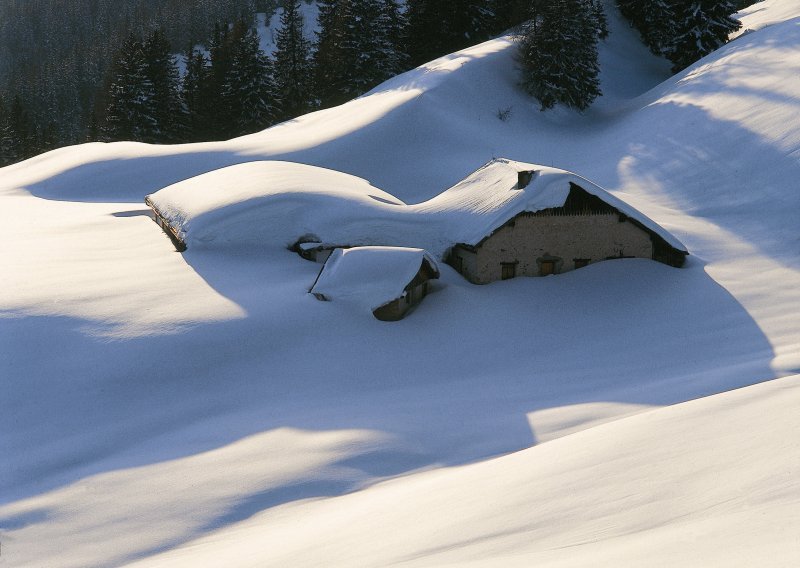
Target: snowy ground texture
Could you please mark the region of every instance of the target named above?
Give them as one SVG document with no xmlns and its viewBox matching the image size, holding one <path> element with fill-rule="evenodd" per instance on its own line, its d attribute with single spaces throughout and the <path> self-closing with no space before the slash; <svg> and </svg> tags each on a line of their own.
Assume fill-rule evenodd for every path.
<svg viewBox="0 0 800 568">
<path fill-rule="evenodd" d="M 604 97 L 584 116 L 561 109 L 543 114 L 516 89 L 512 43 L 503 38 L 448 56 L 394 79 L 356 101 L 229 142 L 170 147 L 125 143 L 67 148 L 0 170 L 0 380 L 0 567 L 201 566 L 677 566 L 796 566 L 800 561 L 800 196 L 800 6 L 785 0 L 765 0 L 741 15 L 748 32 L 678 76 L 667 78 L 668 63 L 651 57 L 616 17 L 602 53 Z M 568 169 L 597 182 L 673 233 L 692 252 L 683 270 L 637 259 L 601 263 L 560 276 L 471 286 L 445 265 L 435 289 L 406 321 L 387 323 L 306 294 L 320 268 L 279 246 L 189 250 L 180 255 L 149 217 L 142 198 L 171 184 L 232 164 L 273 158 L 334 169 L 359 177 L 410 204 L 430 199 L 496 155 Z"/>
</svg>

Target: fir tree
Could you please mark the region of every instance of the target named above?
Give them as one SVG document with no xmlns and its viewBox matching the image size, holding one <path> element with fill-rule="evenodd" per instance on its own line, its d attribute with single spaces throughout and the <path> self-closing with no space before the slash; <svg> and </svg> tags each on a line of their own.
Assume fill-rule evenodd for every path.
<svg viewBox="0 0 800 568">
<path fill-rule="evenodd" d="M 14 163 L 17 159 L 17 147 L 11 125 L 10 118 L 10 113 L 2 96 L 0 96 L 0 167 Z"/>
<path fill-rule="evenodd" d="M 407 48 L 413 65 L 417 65 L 477 43 L 488 38 L 497 25 L 494 20 L 494 14 L 489 3 L 476 0 L 408 0 L 406 14 L 408 19 Z"/>
<path fill-rule="evenodd" d="M 477 42 L 493 27 L 492 14 L 486 7 L 474 2 L 463 0 L 408 0 L 407 5 L 408 31 L 408 50 L 412 64 L 418 65 Z"/>
<path fill-rule="evenodd" d="M 182 111 L 180 103 L 179 90 L 180 85 L 177 67 L 172 52 L 170 44 L 161 30 L 154 30 L 142 46 L 146 63 L 146 69 L 147 79 L 152 88 L 152 96 L 148 102 L 149 112 L 153 118 L 153 130 L 147 133 L 146 141 L 153 142 L 175 142 L 180 140 L 181 134 L 181 119 Z"/>
<path fill-rule="evenodd" d="M 492 33 L 501 33 L 518 26 L 528 19 L 529 9 L 529 2 L 526 0 L 493 0 L 490 4 L 492 15 Z"/>
<path fill-rule="evenodd" d="M 680 71 L 699 59 L 719 48 L 727 42 L 730 34 L 741 27 L 741 23 L 731 17 L 736 11 L 736 3 L 731 0 L 674 0 L 674 32 L 664 54 L 673 62 L 673 72 Z"/>
<path fill-rule="evenodd" d="M 141 141 L 147 139 L 156 128 L 156 119 L 152 113 L 151 102 L 154 96 L 153 84 L 149 78 L 142 41 L 131 35 L 123 44 L 118 53 L 112 72 L 108 96 L 108 104 L 105 114 L 105 124 L 102 130 L 104 139 L 109 141 L 120 140 L 128 140 Z"/>
<path fill-rule="evenodd" d="M 616 0 L 616 5 L 621 14 L 627 19 L 631 26 L 638 30 L 640 28 L 641 18 L 641 7 L 646 0 Z"/>
<path fill-rule="evenodd" d="M 675 22 L 675 15 L 673 10 L 674 0 L 647 0 L 640 3 L 637 18 L 639 31 L 643 41 L 655 55 L 663 55 L 671 42 L 674 34 Z"/>
<path fill-rule="evenodd" d="M 717 49 L 726 43 L 730 34 L 741 27 L 741 23 L 731 17 L 737 10 L 737 2 L 730 0 L 617 0 L 617 5 L 621 12 L 640 33 L 643 41 L 655 54 L 666 56 L 673 64 L 673 73 L 681 70 L 700 58 Z"/>
<path fill-rule="evenodd" d="M 274 65 L 275 85 L 278 109 L 277 113 L 279 120 L 285 120 L 304 114 L 313 108 L 313 93 L 311 51 L 311 44 L 303 35 L 304 23 L 299 0 L 284 0 L 281 18 L 281 28 L 277 31 Z"/>
<path fill-rule="evenodd" d="M 378 84 L 406 69 L 407 56 L 401 45 L 404 22 L 402 14 L 395 0 L 325 0 L 320 5 L 317 49 L 314 62 L 317 93 L 322 107 L 331 106 L 342 103 L 362 94 Z"/>
<path fill-rule="evenodd" d="M 602 0 L 591 0 L 590 2 L 592 14 L 597 26 L 598 38 L 602 40 L 606 39 L 609 34 L 608 21 L 604 9 Z"/>
<path fill-rule="evenodd" d="M 343 47 L 345 32 L 344 25 L 345 13 L 349 8 L 349 0 L 319 0 L 318 5 L 318 28 L 314 59 L 314 78 L 316 95 L 319 105 L 323 107 L 333 106 L 347 101 L 347 84 L 348 80 L 344 66 L 345 61 Z"/>
<path fill-rule="evenodd" d="M 275 107 L 273 103 L 275 93 L 271 62 L 265 53 L 260 49 L 258 36 L 254 28 L 243 20 L 239 20 L 234 25 L 230 34 L 230 66 L 222 86 L 221 95 L 223 103 L 230 113 L 231 122 L 227 134 L 235 136 L 255 132 L 273 124 L 275 120 Z"/>
<path fill-rule="evenodd" d="M 187 55 L 186 72 L 183 78 L 181 93 L 183 108 L 182 113 L 185 118 L 184 140 L 191 142 L 209 140 L 213 138 L 212 126 L 213 106 L 213 94 L 210 88 L 210 75 L 209 62 L 202 51 L 191 49 Z"/>
<path fill-rule="evenodd" d="M 443 54 L 442 40 L 438 37 L 439 25 L 443 17 L 439 3 L 434 0 L 407 0 L 406 16 L 408 21 L 406 34 L 407 48 L 412 65 L 420 65 Z"/>
<path fill-rule="evenodd" d="M 376 28 L 378 50 L 383 54 L 383 59 L 379 64 L 381 68 L 381 81 L 406 71 L 409 67 L 409 54 L 408 54 L 405 34 L 408 23 L 405 13 L 401 8 L 396 0 L 378 0 L 380 7 L 380 13 Z"/>
<path fill-rule="evenodd" d="M 581 110 L 586 109 L 600 93 L 598 74 L 597 47 L 598 35 L 597 22 L 592 12 L 591 4 L 585 0 L 553 0 L 537 6 L 537 11 L 520 38 L 520 61 L 523 67 L 521 84 L 525 90 L 539 101 L 542 110 L 551 108 L 558 103 Z"/>
<path fill-rule="evenodd" d="M 395 31 L 400 27 L 400 15 L 398 7 L 393 0 L 349 0 L 343 14 L 343 31 L 341 45 L 345 85 L 342 94 L 345 99 L 350 99 L 360 95 L 382 82 L 400 72 L 406 57 L 395 43 Z"/>
<path fill-rule="evenodd" d="M 208 98 L 208 103 L 213 110 L 204 117 L 206 122 L 205 126 L 211 139 L 220 139 L 235 136 L 235 129 L 232 125 L 234 118 L 235 110 L 230 105 L 235 101 L 223 100 L 223 92 L 226 88 L 232 65 L 232 44 L 228 25 L 217 23 L 214 27 L 209 47 L 209 66 L 203 90 Z"/>
<path fill-rule="evenodd" d="M 52 143 L 44 137 L 50 135 L 49 128 L 40 132 L 22 99 L 19 95 L 14 95 L 10 105 L 0 96 L 0 167 L 18 162 L 33 156 L 43 150 L 52 148 Z"/>
</svg>

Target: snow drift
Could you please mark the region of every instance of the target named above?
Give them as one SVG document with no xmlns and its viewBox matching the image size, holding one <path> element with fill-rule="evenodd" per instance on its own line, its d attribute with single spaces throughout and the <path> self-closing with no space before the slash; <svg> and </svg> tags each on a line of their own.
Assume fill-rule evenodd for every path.
<svg viewBox="0 0 800 568">
<path fill-rule="evenodd" d="M 568 172 L 554 168 L 502 159 L 494 159 L 436 197 L 418 204 L 410 205 L 356 177 L 316 167 L 282 162 L 256 162 L 228 167 L 175 184 L 147 197 L 147 201 L 181 242 L 191 246 L 230 245 L 286 248 L 305 238 L 345 246 L 382 245 L 424 248 L 441 259 L 449 248 L 458 243 L 474 245 L 517 214 L 563 206 L 574 183 L 641 224 L 681 252 L 687 251 L 679 240 L 643 214 L 590 181 Z M 531 172 L 532 180 L 524 187 L 517 186 L 519 172 Z"/>
<path fill-rule="evenodd" d="M 335 564 L 642 564 L 792 564 L 797 557 L 796 377 L 716 396 L 725 391 L 795 373 L 800 369 L 800 276 L 799 179 L 800 11 L 794 2 L 764 0 L 741 14 L 748 33 L 671 79 L 667 63 L 651 56 L 624 22 L 612 14 L 611 34 L 601 53 L 603 98 L 584 116 L 563 109 L 544 114 L 516 88 L 512 41 L 502 38 L 434 61 L 383 85 L 367 96 L 245 138 L 220 143 L 162 147 L 133 144 L 94 144 L 58 150 L 0 171 L 0 346 L 0 432 L 0 521 L 1 561 L 17 567 L 147 566 Z M 422 303 L 413 317 L 388 326 L 307 294 L 319 269 L 285 250 L 203 246 L 178 255 L 149 218 L 141 200 L 167 186 L 227 166 L 261 160 L 289 161 L 347 172 L 411 204 L 425 202 L 463 179 L 490 155 L 533 161 L 582 173 L 675 235 L 693 253 L 682 271 L 635 259 L 601 263 L 554 278 L 520 279 L 473 287 L 445 266 L 442 287 Z M 375 200 L 352 195 L 358 207 Z M 509 120 L 498 120 L 498 109 L 509 109 Z"/>
<path fill-rule="evenodd" d="M 427 262 L 438 277 L 438 263 L 422 249 L 377 246 L 346 249 L 336 249 L 327 260 L 317 279 L 309 292 L 321 299 L 347 302 L 371 312 L 384 305 L 403 296 L 405 288 L 419 272 L 423 262 Z"/>
</svg>

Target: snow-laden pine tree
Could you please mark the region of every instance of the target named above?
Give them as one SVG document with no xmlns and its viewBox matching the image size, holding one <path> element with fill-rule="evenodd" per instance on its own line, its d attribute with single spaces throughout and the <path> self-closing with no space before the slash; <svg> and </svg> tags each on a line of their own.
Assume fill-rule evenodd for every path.
<svg viewBox="0 0 800 568">
<path fill-rule="evenodd" d="M 655 55 L 663 55 L 666 47 L 670 42 L 675 24 L 673 8 L 677 0 L 617 0 L 617 6 L 622 14 L 639 33 L 643 41 Z"/>
<path fill-rule="evenodd" d="M 323 106 L 331 106 L 345 102 L 364 93 L 378 84 L 405 69 L 406 55 L 399 44 L 403 25 L 402 14 L 395 0 L 340 0 L 323 2 L 320 6 L 320 25 L 315 62 L 317 92 Z"/>
<path fill-rule="evenodd" d="M 17 159 L 17 146 L 12 129 L 10 121 L 10 114 L 6 104 L 2 96 L 0 96 L 0 167 L 14 163 Z"/>
<path fill-rule="evenodd" d="M 199 50 L 191 49 L 187 55 L 186 64 L 186 70 L 182 83 L 181 96 L 183 104 L 184 128 L 184 140 L 190 142 L 196 142 L 214 139 L 211 129 L 214 106 L 213 94 L 210 87 L 210 71 L 209 62 L 204 53 Z"/>
<path fill-rule="evenodd" d="M 591 0 L 591 10 L 596 23 L 599 39 L 603 40 L 607 38 L 609 34 L 608 21 L 603 4 L 603 0 Z"/>
<path fill-rule="evenodd" d="M 675 0 L 645 0 L 640 3 L 638 18 L 638 29 L 643 41 L 655 55 L 663 55 L 671 42 L 676 24 L 674 10 Z"/>
<path fill-rule="evenodd" d="M 156 122 L 151 103 L 154 96 L 154 88 L 149 76 L 142 42 L 132 34 L 122 45 L 117 54 L 112 71 L 107 97 L 108 103 L 105 113 L 105 123 L 102 128 L 102 136 L 104 140 L 111 141 L 126 140 L 141 141 L 146 140 L 155 129 Z"/>
<path fill-rule="evenodd" d="M 731 17 L 737 10 L 737 3 L 733 0 L 617 0 L 617 5 L 621 12 L 640 33 L 643 41 L 655 54 L 667 57 L 673 64 L 673 72 L 679 71 L 725 44 L 730 34 L 741 27 L 741 23 Z"/>
<path fill-rule="evenodd" d="M 181 140 L 181 124 L 182 110 L 180 102 L 180 84 L 179 75 L 170 44 L 161 30 L 156 30 L 151 33 L 142 46 L 146 63 L 147 75 L 149 82 L 152 87 L 152 97 L 149 102 L 154 122 L 152 132 L 147 133 L 145 141 L 159 143 L 177 142 Z"/>
<path fill-rule="evenodd" d="M 206 118 L 206 127 L 210 133 L 208 139 L 222 139 L 234 136 L 235 129 L 232 125 L 235 112 L 230 101 L 223 100 L 223 92 L 229 79 L 232 63 L 232 44 L 229 25 L 215 24 L 209 45 L 209 66 L 204 91 L 213 110 Z"/>
<path fill-rule="evenodd" d="M 230 41 L 230 67 L 222 85 L 221 94 L 222 103 L 230 112 L 230 122 L 220 134 L 226 137 L 252 133 L 274 124 L 276 113 L 274 102 L 275 92 L 272 64 L 267 55 L 260 49 L 258 35 L 253 26 L 249 25 L 243 20 L 239 20 L 234 25 L 229 35 Z"/>
<path fill-rule="evenodd" d="M 521 86 L 539 101 L 542 110 L 552 108 L 556 103 L 581 110 L 586 109 L 601 92 L 599 86 L 599 71 L 597 47 L 598 39 L 598 24 L 592 9 L 592 3 L 587 0 L 553 0 L 536 4 L 536 12 L 526 26 L 520 38 L 520 61 L 522 68 Z"/>
<path fill-rule="evenodd" d="M 285 120 L 301 115 L 312 109 L 314 105 L 313 92 L 311 52 L 311 44 L 303 35 L 304 23 L 299 0 L 282 0 L 281 26 L 277 33 L 274 57 L 274 72 L 278 120 Z"/>
<path fill-rule="evenodd" d="M 343 94 L 349 99 L 359 96 L 380 83 L 400 72 L 405 59 L 404 55 L 395 43 L 395 31 L 400 28 L 400 12 L 394 0 L 349 0 L 344 14 L 342 48 L 347 86 Z"/>
<path fill-rule="evenodd" d="M 529 10 L 529 2 L 526 0 L 492 0 L 488 3 L 492 13 L 492 33 L 501 33 L 519 25 L 527 19 Z"/>
<path fill-rule="evenodd" d="M 407 0 L 406 5 L 407 28 L 406 33 L 407 48 L 412 65 L 419 65 L 443 54 L 441 42 L 439 36 L 439 23 L 443 17 L 439 4 L 434 0 Z"/>
<path fill-rule="evenodd" d="M 408 21 L 407 39 L 408 51 L 412 64 L 418 65 L 444 55 L 475 44 L 488 38 L 496 27 L 491 2 L 476 0 L 407 0 L 406 14 Z"/>
<path fill-rule="evenodd" d="M 347 91 L 347 78 L 344 66 L 343 43 L 345 31 L 344 26 L 344 19 L 345 13 L 349 8 L 349 0 L 318 0 L 318 29 L 313 62 L 314 74 L 315 95 L 319 106 L 326 107 L 337 105 L 349 99 L 341 94 Z"/>
<path fill-rule="evenodd" d="M 19 95 L 15 95 L 10 108 L 9 117 L 9 122 L 13 139 L 15 145 L 16 161 L 26 159 L 36 154 L 38 147 L 38 133 L 27 106 Z"/>
<path fill-rule="evenodd" d="M 381 8 L 377 27 L 379 34 L 378 44 L 385 57 L 381 64 L 383 80 L 403 72 L 409 68 L 409 58 L 406 41 L 407 19 L 403 10 L 397 0 L 377 0 Z"/>
<path fill-rule="evenodd" d="M 672 36 L 663 53 L 673 62 L 673 72 L 680 71 L 699 59 L 719 48 L 727 42 L 730 34 L 741 27 L 741 22 L 731 17 L 737 11 L 736 2 L 732 0 L 673 0 L 673 21 Z"/>
</svg>

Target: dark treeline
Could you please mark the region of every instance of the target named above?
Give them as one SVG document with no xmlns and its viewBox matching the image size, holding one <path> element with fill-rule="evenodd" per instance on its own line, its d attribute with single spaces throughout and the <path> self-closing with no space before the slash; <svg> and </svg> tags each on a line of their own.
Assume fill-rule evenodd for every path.
<svg viewBox="0 0 800 568">
<path fill-rule="evenodd" d="M 597 45 L 608 33 L 601 0 L 529 0 L 527 20 L 519 35 L 519 57 L 522 70 L 521 86 L 540 102 L 542 110 L 561 104 L 581 110 L 586 109 L 600 93 Z M 673 63 L 672 72 L 678 72 L 726 43 L 731 33 L 739 29 L 742 25 L 731 16 L 738 10 L 754 2 L 743 0 L 616 0 L 616 4 L 622 14 L 640 34 L 643 42 L 656 54 L 666 57 Z"/>
<path fill-rule="evenodd" d="M 54 147 L 89 140 L 133 140 L 162 143 L 224 139 L 255 131 L 315 109 L 336 105 L 363 93 L 384 80 L 429 59 L 480 42 L 526 18 L 525 0 L 319 0 L 318 34 L 312 43 L 303 37 L 300 0 L 80 0 L 65 4 L 56 0 L 31 0 L 0 5 L 0 133 L 11 150 L 0 153 L 0 166 Z M 275 54 L 261 53 L 253 26 L 257 10 L 270 14 L 283 7 Z M 178 73 L 174 53 L 186 54 L 185 76 Z M 201 50 L 190 47 L 199 44 L 207 47 Z"/>
<path fill-rule="evenodd" d="M 56 0 L 30 0 L 0 4 L 0 166 L 57 146 L 90 140 L 135 140 L 160 144 L 225 139 L 256 131 L 312 110 L 332 106 L 356 97 L 390 77 L 439 56 L 469 46 L 526 22 L 519 30 L 521 85 L 547 109 L 558 103 L 584 110 L 600 94 L 596 44 L 608 33 L 600 0 L 319 0 L 318 32 L 313 42 L 303 36 L 301 0 L 78 0 L 67 3 Z M 739 24 L 730 18 L 738 2 L 710 0 L 617 0 L 617 5 L 653 51 L 670 59 L 679 70 L 722 44 Z M 274 54 L 260 51 L 254 27 L 256 11 L 272 14 L 277 7 L 283 8 Z M 185 73 L 180 77 L 174 53 L 185 56 Z"/>
<path fill-rule="evenodd" d="M 204 42 L 215 21 L 233 21 L 239 17 L 252 17 L 257 9 L 265 9 L 268 0 L 102 0 L 26 0 L 19 2 L 0 2 L 0 96 L 12 100 L 17 96 L 26 103 L 30 119 L 39 126 L 52 124 L 53 134 L 58 144 L 82 141 L 86 135 L 89 117 L 95 105 L 94 98 L 108 71 L 115 52 L 131 33 L 142 35 L 151 29 L 163 29 L 169 42 L 182 49 L 196 42 Z"/>
<path fill-rule="evenodd" d="M 617 5 L 620 11 L 639 32 L 643 41 L 653 53 L 664 56 L 673 63 L 673 73 L 684 69 L 699 59 L 719 48 L 727 42 L 730 34 L 741 27 L 741 23 L 730 17 L 746 3 L 739 0 L 617 0 Z"/>
</svg>

